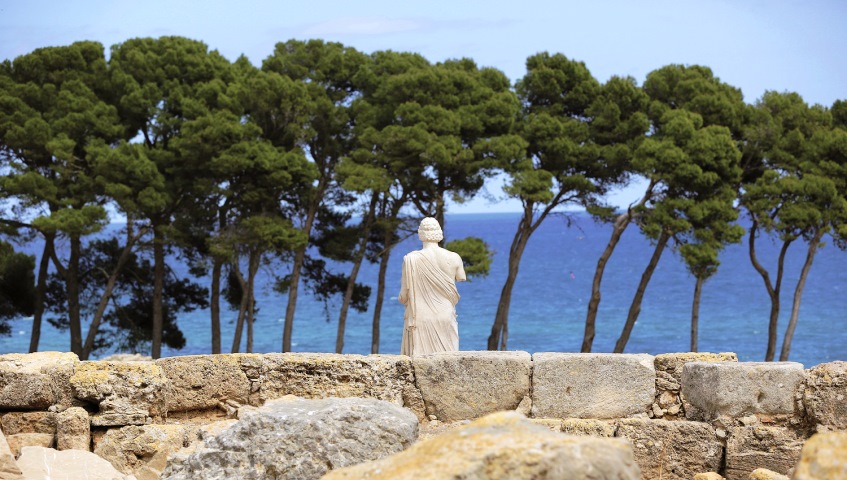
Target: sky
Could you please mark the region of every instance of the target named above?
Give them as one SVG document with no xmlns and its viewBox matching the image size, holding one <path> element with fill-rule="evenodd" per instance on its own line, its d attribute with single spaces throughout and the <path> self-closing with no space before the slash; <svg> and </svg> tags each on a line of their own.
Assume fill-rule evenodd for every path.
<svg viewBox="0 0 847 480">
<path fill-rule="evenodd" d="M 131 38 L 177 35 L 200 40 L 232 61 L 242 54 L 258 65 L 271 54 L 276 43 L 292 39 L 320 39 L 341 43 L 367 53 L 382 50 L 418 52 L 432 62 L 469 57 L 481 66 L 498 68 L 515 82 L 524 75 L 526 58 L 539 52 L 561 53 L 569 58 L 582 61 L 601 83 L 613 76 L 632 76 L 641 84 L 649 72 L 669 64 L 702 65 L 710 67 L 719 79 L 741 89 L 746 102 L 753 103 L 767 90 L 798 92 L 808 103 L 829 106 L 837 99 L 847 99 L 847 0 L 829 0 L 511 0 L 375 0 L 298 0 L 230 0 L 147 0 L 139 2 L 123 0 L 0 0 L 0 60 L 11 59 L 41 47 L 67 45 L 80 40 L 97 40 L 107 48 Z M 496 180 L 486 186 L 486 194 L 463 205 L 452 205 L 451 213 L 515 211 L 520 207 L 515 201 L 492 203 L 503 195 Z M 639 182 L 610 196 L 611 203 L 624 206 L 638 198 Z"/>
</svg>

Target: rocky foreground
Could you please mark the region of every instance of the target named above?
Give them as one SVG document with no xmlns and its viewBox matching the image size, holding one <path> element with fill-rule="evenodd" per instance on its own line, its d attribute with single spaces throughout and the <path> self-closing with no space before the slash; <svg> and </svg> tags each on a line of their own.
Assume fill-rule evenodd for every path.
<svg viewBox="0 0 847 480">
<path fill-rule="evenodd" d="M 832 362 L 805 370 L 799 363 L 737 363 L 734 354 L 609 355 L 508 352 L 461 352 L 410 358 L 396 355 L 248 354 L 173 357 L 158 360 L 79 362 L 73 354 L 49 353 L 0 355 L 0 478 L 137 479 L 361 479 L 530 479 L 776 479 L 847 478 L 847 362 Z"/>
</svg>

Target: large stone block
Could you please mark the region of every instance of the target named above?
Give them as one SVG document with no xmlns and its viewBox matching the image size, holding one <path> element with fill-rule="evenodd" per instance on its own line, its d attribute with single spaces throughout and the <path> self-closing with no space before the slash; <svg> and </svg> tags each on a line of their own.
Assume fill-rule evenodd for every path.
<svg viewBox="0 0 847 480">
<path fill-rule="evenodd" d="M 294 397 L 273 400 L 251 411 L 214 437 L 208 438 L 190 454 L 172 456 L 161 479 L 211 478 L 253 479 L 278 478 L 306 480 L 319 478 L 329 470 L 381 458 L 409 447 L 417 439 L 418 421 L 410 411 L 394 404 L 369 398 L 336 398 L 309 400 Z"/>
<path fill-rule="evenodd" d="M 68 380 L 79 361 L 78 357 L 72 353 L 48 352 L 39 352 L 28 354 L 8 354 L 0 355 L 0 410 L 36 410 L 45 409 L 54 404 L 70 406 L 71 398 Z"/>
<path fill-rule="evenodd" d="M 656 374 L 656 400 L 652 410 L 660 412 L 662 418 L 672 420 L 685 417 L 683 401 L 680 395 L 683 367 L 686 363 L 697 362 L 737 362 L 737 355 L 733 353 L 684 352 L 678 353 L 659 354 L 655 356 L 654 363 Z"/>
<path fill-rule="evenodd" d="M 2 431 L 0 431 L 0 479 L 7 480 L 23 480 L 22 473 L 16 462 L 15 458 L 5 437 Z"/>
<path fill-rule="evenodd" d="M 618 418 L 646 412 L 655 398 L 655 380 L 654 357 L 646 354 L 588 354 L 566 353 L 537 353 L 533 355 L 532 396 L 532 413 L 533 417 Z"/>
<path fill-rule="evenodd" d="M 57 416 L 56 446 L 57 450 L 75 449 L 80 450 L 90 451 L 91 436 L 90 435 L 90 421 L 88 412 L 82 408 L 78 407 L 71 407 L 60 413 Z"/>
<path fill-rule="evenodd" d="M 705 423 L 685 421 L 659 421 L 643 419 L 622 419 L 617 422 L 616 436 L 628 439 L 632 445 L 635 458 L 641 470 L 642 479 L 690 480 L 697 473 L 720 470 L 723 457 L 723 446 L 721 440 L 717 438 L 714 428 Z"/>
<path fill-rule="evenodd" d="M 371 355 L 300 353 L 263 354 L 260 396 L 263 401 L 291 395 L 307 398 L 347 397 L 372 398 L 386 401 L 411 409 L 421 419 L 424 414 L 424 405 L 420 392 L 416 386 L 413 367 L 409 357 L 397 355 Z"/>
<path fill-rule="evenodd" d="M 178 451 L 189 441 L 189 429 L 182 425 L 143 425 L 109 429 L 97 445 L 93 453 L 107 460 L 119 471 L 125 474 L 132 474 L 140 480 L 147 480 L 158 479 L 167 465 L 167 460 L 169 455 Z"/>
<path fill-rule="evenodd" d="M 107 461 L 90 452 L 78 450 L 69 450 L 59 451 L 48 448 L 30 446 L 23 449 L 23 453 L 17 462 L 25 478 L 30 479 L 75 480 L 83 479 L 88 480 L 135 480 L 133 476 L 121 474 Z"/>
<path fill-rule="evenodd" d="M 516 410 L 523 398 L 529 395 L 531 385 L 532 359 L 529 353 L 520 351 L 506 352 L 489 351 L 481 352 L 461 351 L 463 352 L 446 352 L 413 357 L 412 361 L 416 381 L 424 400 L 427 415 L 434 415 L 441 421 L 453 421 L 477 418 L 500 410 Z"/>
<path fill-rule="evenodd" d="M 808 371 L 804 387 L 803 400 L 808 418 L 815 424 L 833 429 L 847 429 L 847 361 L 836 361 L 817 365 Z"/>
<path fill-rule="evenodd" d="M 222 355 L 197 355 L 162 358 L 154 363 L 160 367 L 171 384 L 167 397 L 168 412 L 178 412 L 218 408 L 218 403 L 229 399 L 244 405 L 250 403 L 251 383 L 242 365 L 253 357 L 253 363 L 261 363 L 261 354 L 224 354 Z"/>
<path fill-rule="evenodd" d="M 752 472 L 758 468 L 765 468 L 784 475 L 793 467 L 799 459 L 804 440 L 794 432 L 786 428 L 780 427 L 748 426 L 750 427 L 735 427 L 730 430 L 726 448 L 726 468 L 725 475 L 728 480 L 747 480 Z"/>
<path fill-rule="evenodd" d="M 813 435 L 805 444 L 802 449 L 801 456 L 794 473 L 793 480 L 847 479 L 847 432 L 825 432 Z"/>
<path fill-rule="evenodd" d="M 38 412 L 11 412 L 4 414 L 0 418 L 0 425 L 6 435 L 11 435 L 21 433 L 36 433 L 55 434 L 57 426 L 56 414 L 52 412 L 40 411 Z"/>
<path fill-rule="evenodd" d="M 88 361 L 80 363 L 70 381 L 75 398 L 97 406 L 99 411 L 91 417 L 91 426 L 110 426 L 139 425 L 162 421 L 167 415 L 167 399 L 170 382 L 163 372 L 161 367 L 151 362 L 119 362 Z"/>
<path fill-rule="evenodd" d="M 19 433 L 17 434 L 9 435 L 6 437 L 9 446 L 14 456 L 18 458 L 21 454 L 23 448 L 30 446 L 35 446 L 48 448 L 53 446 L 55 441 L 55 434 L 39 433 Z"/>
<path fill-rule="evenodd" d="M 551 480 L 635 480 L 640 478 L 638 467 L 634 460 L 630 446 L 622 439 L 564 435 L 549 431 L 546 427 L 534 424 L 517 412 L 499 412 L 474 421 L 465 426 L 419 442 L 404 451 L 383 459 L 333 471 L 324 477 L 325 480 L 361 479 L 384 480 L 438 480 L 442 479 L 497 480 L 544 479 Z"/>
<path fill-rule="evenodd" d="M 690 420 L 710 420 L 723 416 L 735 418 L 753 414 L 774 415 L 791 415 L 796 413 L 795 395 L 806 377 L 802 364 L 794 362 L 692 362 L 684 365 L 681 392 L 685 399 L 686 418 Z"/>
</svg>

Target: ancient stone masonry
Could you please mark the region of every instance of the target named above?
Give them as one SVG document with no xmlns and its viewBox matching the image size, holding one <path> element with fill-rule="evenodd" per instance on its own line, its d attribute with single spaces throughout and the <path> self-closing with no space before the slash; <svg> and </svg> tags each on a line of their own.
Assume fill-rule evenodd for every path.
<svg viewBox="0 0 847 480">
<path fill-rule="evenodd" d="M 750 474 L 810 478 L 818 471 L 832 472 L 845 466 L 814 457 L 844 450 L 847 439 L 847 362 L 831 362 L 806 369 L 794 362 L 738 362 L 735 353 L 601 354 L 486 352 L 448 352 L 410 357 L 398 355 L 347 355 L 311 353 L 200 355 L 136 361 L 80 361 L 71 353 L 0 354 L 0 478 L 18 478 L 40 461 L 61 461 L 55 451 L 88 451 L 104 459 L 122 476 L 135 479 L 182 478 L 207 459 L 234 461 L 233 471 L 241 471 L 243 447 L 257 449 L 255 455 L 273 457 L 273 439 L 292 433 L 277 418 L 291 418 L 290 408 L 302 413 L 303 433 L 319 423 L 333 436 L 336 428 L 348 428 L 346 455 L 369 434 L 368 441 L 388 438 L 387 433 L 356 433 L 393 431 L 405 411 L 400 457 L 357 470 L 339 468 L 385 457 L 399 449 L 374 443 L 348 459 L 320 447 L 322 440 L 316 437 L 310 451 L 291 455 L 312 458 L 320 466 L 267 464 L 266 468 L 309 473 L 310 478 L 337 471 L 334 478 L 351 478 L 374 467 L 413 471 L 416 456 L 439 449 L 464 449 L 463 472 L 487 471 L 530 472 L 534 467 L 519 462 L 520 453 L 503 453 L 504 464 L 487 464 L 492 457 L 461 443 L 472 437 L 494 450 L 508 447 L 500 439 L 504 429 L 529 436 L 552 435 L 541 458 L 551 469 L 571 451 L 619 450 L 622 469 L 643 479 L 750 478 Z M 275 426 L 264 441 L 251 445 L 249 422 Z M 298 402 L 349 398 L 352 403 L 332 404 L 326 419 L 318 422 L 319 405 Z M 380 417 L 373 425 L 359 424 L 363 416 Z M 419 423 L 423 439 L 406 449 L 416 436 Z M 518 411 L 503 417 L 488 417 L 502 411 Z M 358 405 L 356 398 L 378 403 Z M 294 452 L 294 440 L 284 450 Z"/>
</svg>

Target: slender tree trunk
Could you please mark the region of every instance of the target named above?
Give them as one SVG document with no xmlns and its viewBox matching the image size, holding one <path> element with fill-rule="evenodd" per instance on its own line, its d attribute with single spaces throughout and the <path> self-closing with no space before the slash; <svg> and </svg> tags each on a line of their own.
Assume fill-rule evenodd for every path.
<svg viewBox="0 0 847 480">
<path fill-rule="evenodd" d="M 755 270 L 759 273 L 762 278 L 771 302 L 769 321 L 768 343 L 765 357 L 765 361 L 773 361 L 775 356 L 778 332 L 777 331 L 780 308 L 780 298 L 781 284 L 784 268 L 784 261 L 788 248 L 792 241 L 788 240 L 784 241 L 780 251 L 778 262 L 777 278 L 775 284 L 771 283 L 770 276 L 766 269 L 762 266 L 757 257 L 755 246 L 758 228 L 758 222 L 754 216 L 748 238 L 748 251 L 751 262 Z"/>
<path fill-rule="evenodd" d="M 336 344 L 336 353 L 342 353 L 343 349 L 346 321 L 358 274 L 367 250 L 367 246 L 379 196 L 378 192 L 374 192 L 364 221 L 364 226 L 358 246 L 352 269 L 347 284 L 339 316 Z"/>
<path fill-rule="evenodd" d="M 54 240 L 55 236 L 52 234 L 45 234 L 45 244 L 39 264 L 38 278 L 36 286 L 35 297 L 35 305 L 33 317 L 33 323 L 29 351 L 30 353 L 37 352 L 40 339 L 40 335 L 44 309 L 44 300 L 46 292 L 50 258 L 52 255 L 51 253 L 54 247 Z"/>
<path fill-rule="evenodd" d="M 604 251 L 598 260 L 592 284 L 592 291 L 588 307 L 583 341 L 581 347 L 581 352 L 586 353 L 591 352 L 596 332 L 596 319 L 599 309 L 599 305 L 601 301 L 601 284 L 606 265 L 624 232 L 631 222 L 633 208 L 643 207 L 651 197 L 655 183 L 651 181 L 644 195 L 635 207 L 630 206 L 625 213 L 618 216 L 614 223 L 611 237 Z"/>
<path fill-rule="evenodd" d="M 704 275 L 697 275 L 692 305 L 691 328 L 690 352 L 698 352 L 699 315 L 702 287 L 706 279 Z"/>
<path fill-rule="evenodd" d="M 240 305 L 234 333 L 231 353 L 238 353 L 240 349 L 241 340 L 245 318 L 247 314 L 248 305 L 247 286 L 242 274 L 241 273 L 238 258 L 232 263 L 232 267 L 241 288 L 241 292 Z"/>
<path fill-rule="evenodd" d="M 79 298 L 80 294 L 79 277 L 79 263 L 81 247 L 81 239 L 77 236 L 70 237 L 70 251 L 66 276 L 66 280 L 68 300 L 68 308 L 69 324 L 71 339 L 71 351 L 81 357 L 82 355 L 82 343 L 81 316 Z"/>
<path fill-rule="evenodd" d="M 507 277 L 503 287 L 488 342 L 488 350 L 506 350 L 507 346 L 508 318 L 513 287 L 518 273 L 521 258 L 530 236 L 534 230 L 533 225 L 532 211 L 531 207 L 525 207 L 524 213 L 511 243 L 509 254 Z"/>
<path fill-rule="evenodd" d="M 623 329 L 621 335 L 617 341 L 614 349 L 614 353 L 623 353 L 631 333 L 633 327 L 639 315 L 644 294 L 651 278 L 665 247 L 670 239 L 670 234 L 664 230 L 660 236 L 649 263 L 643 273 L 637 290 L 632 303 Z"/>
<path fill-rule="evenodd" d="M 810 242 L 808 247 L 807 254 L 801 273 L 796 286 L 793 300 L 792 311 L 788 326 L 784 335 L 782 347 L 780 355 L 780 361 L 788 361 L 791 347 L 791 344 L 798 319 L 801 300 L 804 287 L 818 247 L 824 232 L 823 229 L 819 229 Z"/>
<path fill-rule="evenodd" d="M 282 348 L 282 352 L 287 352 L 291 351 L 293 323 L 295 313 L 302 267 L 304 263 L 306 254 L 311 238 L 312 227 L 328 183 L 328 178 L 324 174 L 320 179 L 309 205 L 303 230 L 307 240 L 306 245 L 296 251 L 292 267 L 283 333 Z"/>
<path fill-rule="evenodd" d="M 143 229 L 138 235 L 134 235 L 132 229 L 132 220 L 127 221 L 127 231 L 126 242 L 116 265 L 110 274 L 90 324 L 89 328 L 80 358 L 80 360 L 87 360 L 94 348 L 95 340 L 101 323 L 119 276 L 130 256 L 137 240 L 146 232 Z"/>
<path fill-rule="evenodd" d="M 154 281 L 152 323 L 152 344 L 151 355 L 153 359 L 157 359 L 161 357 L 161 348 L 163 332 L 163 304 L 165 265 L 164 238 L 160 228 L 157 225 L 154 229 L 153 249 L 154 253 Z"/>
<path fill-rule="evenodd" d="M 248 309 L 247 316 L 247 338 L 246 353 L 253 353 L 253 328 L 255 308 L 255 297 L 254 293 L 255 279 L 258 269 L 260 261 L 260 254 L 256 251 L 251 251 L 248 269 L 247 292 Z"/>
<path fill-rule="evenodd" d="M 220 300 L 221 288 L 220 284 L 223 266 L 223 260 L 214 257 L 213 262 L 212 275 L 210 289 L 211 337 L 212 353 L 217 354 L 221 353 L 221 339 L 220 316 Z"/>
</svg>

